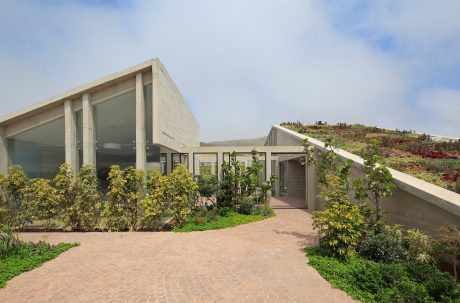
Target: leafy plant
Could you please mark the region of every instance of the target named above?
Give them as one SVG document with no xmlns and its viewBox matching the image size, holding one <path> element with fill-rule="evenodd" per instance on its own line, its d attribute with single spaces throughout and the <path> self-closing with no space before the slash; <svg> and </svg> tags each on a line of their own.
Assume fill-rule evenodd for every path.
<svg viewBox="0 0 460 303">
<path fill-rule="evenodd" d="M 80 230 L 91 231 L 95 229 L 97 225 L 99 217 L 99 211 L 101 206 L 100 202 L 101 196 L 98 187 L 98 181 L 95 168 L 89 164 L 85 164 L 80 169 L 75 179 L 73 189 L 74 196 L 73 205 L 70 205 L 70 211 L 72 212 L 72 216 L 67 217 L 70 219 L 67 225 L 69 229 L 76 230 L 74 229 Z"/>
<path fill-rule="evenodd" d="M 46 179 L 33 179 L 30 183 L 27 193 L 27 198 L 25 202 L 27 208 L 31 214 L 32 218 L 41 222 L 45 229 L 48 230 L 53 224 L 56 218 L 59 211 L 59 203 L 58 192 L 51 184 L 50 180 Z"/>
<path fill-rule="evenodd" d="M 0 259 L 2 259 L 6 257 L 9 253 L 18 247 L 20 243 L 18 238 L 13 233 L 13 231 L 9 226 L 5 225 L 0 225 Z"/>
<path fill-rule="evenodd" d="M 452 261 L 453 270 L 456 281 L 457 279 L 457 269 L 458 259 L 460 255 L 460 229 L 458 226 L 450 224 L 446 224 L 441 226 L 438 237 L 435 238 L 436 248 L 437 254 L 440 256 L 448 256 Z"/>
<path fill-rule="evenodd" d="M 192 213 L 192 210 L 195 206 L 198 195 L 198 186 L 193 177 L 185 166 L 178 163 L 172 172 L 166 187 L 166 195 L 170 213 L 178 226 L 183 226 Z"/>
<path fill-rule="evenodd" d="M 29 181 L 23 169 L 19 166 L 10 166 L 8 169 L 8 175 L 0 177 L 0 191 L 2 194 L 0 212 L 2 221 L 0 223 L 6 224 L 21 229 L 25 227 L 32 222 L 31 215 L 24 203 L 29 185 Z"/>
<path fill-rule="evenodd" d="M 118 231 L 128 229 L 132 231 L 140 229 L 143 215 L 141 201 L 144 195 L 144 175 L 143 171 L 134 168 L 130 166 L 123 170 L 122 171 L 118 165 L 112 165 L 108 177 L 109 186 L 107 196 L 108 200 L 104 207 L 103 214 L 106 226 L 110 230 L 114 230 Z"/>
<path fill-rule="evenodd" d="M 429 236 L 417 229 L 410 229 L 406 231 L 404 239 L 404 246 L 406 250 L 406 260 L 414 260 L 419 261 L 423 263 L 429 263 L 433 262 L 432 253 L 432 249 Z"/>
<path fill-rule="evenodd" d="M 404 260 L 405 251 L 398 239 L 384 233 L 378 233 L 380 234 L 373 235 L 367 238 L 362 245 L 358 250 L 360 255 L 361 255 L 368 259 L 376 261 L 393 262 L 398 262 Z"/>
<path fill-rule="evenodd" d="M 153 171 L 147 175 L 146 186 L 146 196 L 141 200 L 141 204 L 144 210 L 144 224 L 148 227 L 154 230 L 159 230 L 160 228 L 162 218 L 166 215 L 168 208 L 166 193 L 166 189 L 169 177 L 165 176 L 162 176 L 159 171 Z"/>
</svg>

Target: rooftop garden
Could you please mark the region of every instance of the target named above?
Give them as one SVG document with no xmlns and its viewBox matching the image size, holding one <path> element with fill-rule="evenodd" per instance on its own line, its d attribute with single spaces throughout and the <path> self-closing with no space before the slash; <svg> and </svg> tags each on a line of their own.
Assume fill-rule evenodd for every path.
<svg viewBox="0 0 460 303">
<path fill-rule="evenodd" d="M 378 141 L 389 167 L 408 174 L 449 190 L 460 193 L 460 140 L 443 141 L 437 140 L 429 135 L 416 133 L 412 131 L 398 130 L 391 130 L 355 124 L 339 123 L 335 125 L 329 125 L 324 122 L 319 121 L 312 125 L 304 125 L 299 122 L 282 122 L 281 126 L 322 141 L 333 140 L 335 146 L 362 157 L 366 148 L 374 141 Z"/>
</svg>

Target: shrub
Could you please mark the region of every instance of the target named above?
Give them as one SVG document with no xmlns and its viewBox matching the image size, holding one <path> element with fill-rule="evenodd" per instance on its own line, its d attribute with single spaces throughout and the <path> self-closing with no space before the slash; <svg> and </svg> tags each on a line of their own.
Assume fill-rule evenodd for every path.
<svg viewBox="0 0 460 303">
<path fill-rule="evenodd" d="M 226 217 L 229 215 L 232 210 L 231 208 L 227 207 L 222 207 L 218 208 L 218 210 L 219 216 Z"/>
<path fill-rule="evenodd" d="M 71 230 L 79 225 L 78 208 L 76 202 L 76 182 L 72 172 L 69 165 L 64 163 L 60 166 L 56 175 L 53 181 L 55 187 L 57 191 L 57 195 L 56 197 L 58 201 L 60 209 L 60 218 L 66 230 Z"/>
<path fill-rule="evenodd" d="M 449 256 L 452 261 L 454 276 L 457 281 L 457 268 L 458 258 L 460 255 L 460 228 L 457 226 L 449 224 L 444 224 L 439 230 L 440 234 L 435 240 L 436 249 L 438 256 Z"/>
<path fill-rule="evenodd" d="M 75 215 L 74 221 L 69 222 L 69 228 L 74 229 L 91 231 L 96 228 L 98 222 L 100 206 L 100 201 L 101 197 L 98 188 L 98 181 L 95 168 L 89 164 L 85 164 L 81 168 L 74 182 L 74 194 L 75 196 L 74 205 L 72 205 L 72 211 Z"/>
<path fill-rule="evenodd" d="M 252 213 L 254 205 L 254 201 L 252 199 L 248 198 L 244 198 L 240 199 L 238 204 L 239 204 L 238 212 L 245 215 L 248 215 Z"/>
<path fill-rule="evenodd" d="M 436 272 L 436 268 L 426 263 L 423 263 L 419 261 L 410 261 L 406 263 L 406 269 L 411 278 L 416 281 L 422 283 L 426 281 L 429 277 L 433 276 Z"/>
<path fill-rule="evenodd" d="M 367 238 L 362 245 L 358 250 L 361 255 L 368 259 L 376 261 L 393 262 L 398 262 L 404 259 L 404 254 L 405 252 L 401 244 L 398 240 L 391 236 L 383 233 L 379 233 L 381 234 L 374 235 Z"/>
<path fill-rule="evenodd" d="M 158 230 L 160 227 L 162 218 L 166 214 L 168 207 L 165 194 L 165 190 L 168 182 L 168 176 L 162 176 L 159 171 L 153 171 L 147 175 L 146 184 L 146 196 L 142 199 L 141 203 L 143 207 L 144 211 L 144 224 L 145 226 L 154 230 Z"/>
<path fill-rule="evenodd" d="M 456 282 L 449 274 L 436 271 L 428 278 L 424 284 L 427 291 L 429 295 L 433 297 L 437 302 L 453 302 L 452 298 L 457 300 L 454 301 L 457 302 L 460 298 L 460 292 L 458 286 Z"/>
<path fill-rule="evenodd" d="M 0 192 L 2 192 L 2 203 L 1 212 L 2 210 L 1 219 L 2 219 L 1 223 L 20 228 L 25 228 L 32 220 L 31 215 L 24 203 L 25 197 L 27 193 L 29 185 L 29 181 L 25 173 L 20 166 L 10 166 L 8 169 L 8 175 L 0 177 Z"/>
<path fill-rule="evenodd" d="M 186 167 L 182 164 L 178 164 L 173 171 L 166 186 L 166 195 L 170 213 L 179 227 L 183 225 L 191 215 L 192 210 L 195 206 L 198 194 L 198 185 Z"/>
<path fill-rule="evenodd" d="M 106 227 L 110 230 L 114 230 L 118 231 L 128 229 L 132 231 L 137 230 L 141 227 L 143 212 L 141 203 L 144 193 L 144 175 L 143 171 L 134 168 L 130 166 L 123 170 L 122 171 L 118 165 L 112 165 L 109 173 L 108 180 L 109 184 L 107 196 L 108 200 L 104 207 L 103 216 L 105 220 Z"/>
<path fill-rule="evenodd" d="M 320 245 L 324 248 L 328 250 L 330 254 L 343 258 L 347 257 L 350 245 L 355 247 L 363 234 L 365 225 L 365 219 L 361 211 L 360 207 L 351 203 L 348 193 L 349 185 L 348 178 L 348 174 L 343 174 L 342 170 L 348 170 L 350 166 L 347 164 L 340 170 L 340 174 L 327 174 L 323 176 L 323 182 L 321 185 L 321 196 L 328 207 L 323 210 L 313 212 L 313 227 L 318 230 L 321 240 Z"/>
<path fill-rule="evenodd" d="M 200 175 L 196 177 L 198 186 L 198 191 L 200 195 L 200 196 L 205 197 L 209 200 L 211 198 L 215 195 L 218 189 L 218 181 L 217 176 L 213 175 Z"/>
<path fill-rule="evenodd" d="M 59 207 L 59 203 L 58 192 L 55 188 L 51 186 L 50 180 L 46 179 L 32 179 L 27 194 L 27 199 L 25 200 L 26 206 L 30 213 L 33 219 L 40 221 L 47 231 L 51 227 L 54 222 L 58 213 Z"/>
<path fill-rule="evenodd" d="M 411 260 L 415 260 L 426 263 L 429 263 L 433 261 L 432 254 L 432 249 L 429 236 L 425 234 L 419 230 L 415 229 L 408 229 L 404 237 L 404 246 L 406 250 L 406 259 Z"/>
<path fill-rule="evenodd" d="M 7 256 L 10 252 L 18 247 L 20 243 L 17 237 L 13 235 L 13 230 L 9 227 L 5 225 L 1 225 L 0 228 L 0 259 L 1 259 Z"/>
</svg>

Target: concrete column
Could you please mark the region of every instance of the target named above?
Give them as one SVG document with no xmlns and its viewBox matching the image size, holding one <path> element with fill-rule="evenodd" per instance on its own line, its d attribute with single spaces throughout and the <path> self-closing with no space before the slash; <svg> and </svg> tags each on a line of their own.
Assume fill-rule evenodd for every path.
<svg viewBox="0 0 460 303">
<path fill-rule="evenodd" d="M 5 174 L 7 174 L 8 162 L 8 152 L 7 143 L 6 132 L 6 128 L 2 126 L 0 126 L 0 173 Z"/>
<path fill-rule="evenodd" d="M 279 159 L 279 155 L 275 160 L 275 174 L 277 177 L 274 184 L 275 188 L 275 196 L 278 197 L 280 196 L 280 172 Z"/>
<path fill-rule="evenodd" d="M 143 84 L 143 80 L 142 73 L 136 73 L 136 146 L 136 168 L 141 169 L 145 171 L 146 167 L 146 134 L 145 111 L 145 102 Z"/>
<path fill-rule="evenodd" d="M 266 155 L 266 162 L 265 160 L 266 166 L 265 164 L 266 174 L 266 180 L 269 181 L 271 177 L 272 173 L 272 169 L 271 171 L 272 165 L 272 161 L 271 152 L 266 152 L 265 157 Z M 268 192 L 268 202 L 270 202 L 270 200 L 272 192 L 270 189 Z"/>
<path fill-rule="evenodd" d="M 93 107 L 91 103 L 91 96 L 89 93 L 85 93 L 82 98 L 83 116 L 83 164 L 90 164 L 95 166 L 96 162 L 95 151 L 95 141 L 94 118 Z"/>
<path fill-rule="evenodd" d="M 219 181 L 223 180 L 222 179 L 222 170 L 223 158 L 223 154 L 222 152 L 218 152 L 217 155 L 217 176 Z"/>
<path fill-rule="evenodd" d="M 307 206 L 309 210 L 316 210 L 317 208 L 318 190 L 317 185 L 318 187 L 318 169 L 314 166 L 308 166 L 306 163 L 305 167 L 306 171 L 306 192 Z M 315 158 L 318 159 L 318 158 L 315 151 Z"/>
<path fill-rule="evenodd" d="M 74 174 L 77 172 L 78 166 L 77 141 L 76 128 L 76 116 L 74 108 L 73 100 L 66 100 L 64 104 L 65 122 L 65 160 L 71 169 Z"/>
<path fill-rule="evenodd" d="M 166 160 L 166 166 L 167 166 L 166 170 L 166 174 L 169 176 L 171 174 L 172 158 L 172 153 L 167 153 Z"/>
<path fill-rule="evenodd" d="M 152 65 L 152 128 L 153 126 L 152 134 L 152 138 L 149 138 L 149 140 L 152 140 L 152 144 L 159 144 L 159 138 L 160 134 L 159 129 L 159 80 L 158 63 L 155 59 L 155 61 Z"/>
<path fill-rule="evenodd" d="M 189 153 L 188 156 L 188 166 L 189 172 L 193 175 L 194 175 L 193 168 L 194 157 L 194 153 Z"/>
</svg>

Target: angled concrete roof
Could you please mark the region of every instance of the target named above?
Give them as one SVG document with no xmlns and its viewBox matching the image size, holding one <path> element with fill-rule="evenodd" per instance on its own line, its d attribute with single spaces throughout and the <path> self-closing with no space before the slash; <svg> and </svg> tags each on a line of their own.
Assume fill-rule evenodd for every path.
<svg viewBox="0 0 460 303">
<path fill-rule="evenodd" d="M 159 58 L 154 58 L 144 62 L 123 70 L 104 77 L 67 91 L 32 105 L 24 107 L 12 113 L 0 117 L 0 126 L 7 125 L 16 121 L 36 114 L 63 103 L 68 99 L 74 99 L 79 97 L 85 93 L 89 92 L 95 89 L 101 89 L 114 84 L 114 83 L 119 82 L 131 77 L 141 71 L 148 71 L 155 62 L 159 62 Z"/>
</svg>

